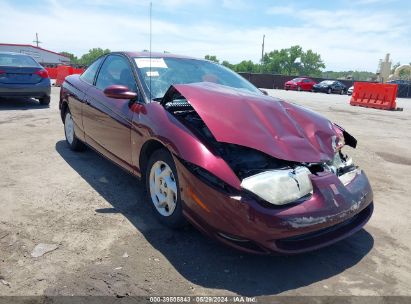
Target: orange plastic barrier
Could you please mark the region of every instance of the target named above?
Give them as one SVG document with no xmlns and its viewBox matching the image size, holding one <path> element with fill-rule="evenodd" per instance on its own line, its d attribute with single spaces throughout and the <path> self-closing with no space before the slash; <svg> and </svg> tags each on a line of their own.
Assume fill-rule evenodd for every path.
<svg viewBox="0 0 411 304">
<path fill-rule="evenodd" d="M 351 105 L 356 106 L 360 106 L 388 110 L 396 110 L 396 98 L 398 87 L 396 84 L 369 83 L 362 82 L 354 82 L 354 88 L 350 102 Z"/>
<path fill-rule="evenodd" d="M 50 79 L 56 79 L 57 77 L 57 68 L 55 68 L 47 67 L 46 69 L 48 73 Z"/>
<path fill-rule="evenodd" d="M 58 66 L 57 69 L 57 74 L 56 81 L 55 85 L 57 86 L 61 86 L 61 85 L 64 81 L 65 78 L 70 75 L 76 74 L 80 74 L 84 72 L 84 69 L 78 68 L 74 68 L 70 66 Z"/>
</svg>

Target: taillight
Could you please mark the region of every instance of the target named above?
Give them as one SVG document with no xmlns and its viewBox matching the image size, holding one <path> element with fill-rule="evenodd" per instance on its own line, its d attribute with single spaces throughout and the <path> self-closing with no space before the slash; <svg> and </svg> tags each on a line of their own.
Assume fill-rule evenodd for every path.
<svg viewBox="0 0 411 304">
<path fill-rule="evenodd" d="M 36 72 L 35 73 L 35 74 L 40 76 L 42 78 L 49 78 L 47 70 L 43 69 L 41 70 L 40 70 Z"/>
<path fill-rule="evenodd" d="M 0 75 L 3 74 L 5 74 L 7 72 L 3 70 L 0 70 Z"/>
</svg>

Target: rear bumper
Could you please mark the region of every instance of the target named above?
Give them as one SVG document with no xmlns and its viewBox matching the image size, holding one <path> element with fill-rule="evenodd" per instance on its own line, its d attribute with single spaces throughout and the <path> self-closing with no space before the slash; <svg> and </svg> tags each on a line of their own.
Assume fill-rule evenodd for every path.
<svg viewBox="0 0 411 304">
<path fill-rule="evenodd" d="M 39 98 L 43 97 L 50 96 L 51 92 L 51 84 L 49 79 L 45 79 L 37 84 L 0 84 L 0 97 L 30 97 Z"/>
</svg>

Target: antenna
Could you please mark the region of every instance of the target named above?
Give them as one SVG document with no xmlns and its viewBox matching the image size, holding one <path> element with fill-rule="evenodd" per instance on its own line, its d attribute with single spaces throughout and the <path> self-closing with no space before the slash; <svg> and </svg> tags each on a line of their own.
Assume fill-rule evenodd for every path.
<svg viewBox="0 0 411 304">
<path fill-rule="evenodd" d="M 149 58 L 150 62 L 149 73 L 149 83 L 150 89 L 149 87 L 150 93 L 150 102 L 152 99 L 152 88 L 151 84 L 152 72 L 152 51 L 152 3 L 150 0 L 150 9 L 149 16 L 150 14 L 150 19 L 149 42 Z"/>
<path fill-rule="evenodd" d="M 33 40 L 33 42 L 35 42 L 37 47 L 39 47 L 39 44 L 43 42 L 39 41 L 38 37 L 38 33 L 36 33 L 36 40 Z"/>
</svg>

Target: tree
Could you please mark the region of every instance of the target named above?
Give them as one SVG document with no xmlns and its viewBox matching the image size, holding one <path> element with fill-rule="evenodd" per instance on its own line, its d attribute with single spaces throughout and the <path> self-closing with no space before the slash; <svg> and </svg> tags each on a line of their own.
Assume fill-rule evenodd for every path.
<svg viewBox="0 0 411 304">
<path fill-rule="evenodd" d="M 234 65 L 229 63 L 228 61 L 223 61 L 221 64 L 226 67 L 231 69 L 234 70 Z"/>
<path fill-rule="evenodd" d="M 326 72 L 322 72 L 321 77 L 325 78 L 334 79 L 349 79 L 362 81 L 366 81 L 375 79 L 376 75 L 376 74 L 371 72 L 365 71 L 338 71 L 340 72 L 332 71 L 324 71 Z"/>
<path fill-rule="evenodd" d="M 82 56 L 78 61 L 79 64 L 85 65 L 89 65 L 99 57 L 110 52 L 109 48 L 104 50 L 100 48 L 94 48 L 90 50 L 89 51 L 89 52 L 83 55 Z"/>
<path fill-rule="evenodd" d="M 291 48 L 285 50 L 287 54 L 285 58 L 285 70 L 287 75 L 294 75 L 299 74 L 299 69 L 302 62 L 303 51 L 301 46 L 296 45 L 296 46 L 289 47 Z M 300 59 L 300 62 L 297 62 L 297 59 Z"/>
<path fill-rule="evenodd" d="M 254 72 L 259 72 L 259 65 L 254 63 L 250 60 L 244 60 L 239 63 L 233 66 L 234 71 L 239 72 L 250 72 L 250 73 Z"/>
<path fill-rule="evenodd" d="M 262 71 L 267 73 L 280 74 L 285 74 L 285 63 L 287 60 L 287 53 L 285 49 L 281 49 L 283 50 L 275 50 L 268 53 L 264 54 L 262 62 Z"/>
<path fill-rule="evenodd" d="M 219 63 L 219 61 L 215 55 L 205 55 L 205 57 L 203 57 L 207 60 L 212 61 L 216 63 Z"/>
<path fill-rule="evenodd" d="M 400 62 L 398 62 L 392 66 L 391 70 L 391 74 L 393 74 L 394 73 L 396 68 L 397 68 L 401 65 Z"/>
<path fill-rule="evenodd" d="M 301 46 L 296 45 L 286 49 L 276 50 L 264 54 L 262 62 L 262 71 L 267 73 L 291 75 L 296 75 L 317 76 L 321 75 L 321 69 L 326 68 L 319 54 L 314 52 L 311 50 L 304 52 Z"/>
<path fill-rule="evenodd" d="M 223 61 L 221 64 L 237 72 L 267 73 L 289 75 L 321 76 L 322 71 L 321 70 L 325 68 L 325 65 L 321 58 L 320 54 L 316 53 L 310 49 L 305 52 L 299 44 L 286 49 L 274 50 L 264 54 L 260 65 L 249 60 L 244 60 L 237 64 L 232 64 L 227 61 Z M 216 56 L 206 55 L 204 58 L 215 62 L 219 62 Z"/>
<path fill-rule="evenodd" d="M 78 63 L 78 59 L 74 54 L 64 51 L 59 53 L 62 55 L 70 58 L 70 62 L 73 64 L 77 64 Z"/>
<path fill-rule="evenodd" d="M 316 53 L 314 53 L 311 49 L 306 52 L 302 52 L 301 57 L 301 66 L 300 73 L 301 75 L 314 76 L 321 76 L 321 69 L 325 69 L 325 65 L 322 60 L 320 55 Z"/>
</svg>

